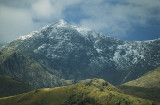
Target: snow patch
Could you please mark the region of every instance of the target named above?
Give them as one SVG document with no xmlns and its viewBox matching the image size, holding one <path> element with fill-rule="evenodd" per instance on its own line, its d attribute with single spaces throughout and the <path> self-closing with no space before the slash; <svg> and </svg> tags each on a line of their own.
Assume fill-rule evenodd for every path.
<svg viewBox="0 0 160 105">
<path fill-rule="evenodd" d="M 71 25 L 71 27 L 75 29 L 80 33 L 84 35 L 86 35 L 90 30 L 91 32 L 91 29 L 80 27 L 75 26 Z"/>
<path fill-rule="evenodd" d="M 23 40 L 27 39 L 31 37 L 36 33 L 38 33 L 38 31 L 34 31 L 29 34 L 24 36 L 21 36 L 17 39 Z"/>
<path fill-rule="evenodd" d="M 33 51 L 35 53 L 39 53 L 44 49 L 46 49 L 44 48 L 48 45 L 46 44 L 42 44 L 42 45 L 38 47 L 38 48 Z"/>
<path fill-rule="evenodd" d="M 116 50 L 112 59 L 109 59 L 115 62 L 118 66 L 118 68 L 124 67 L 123 69 L 126 67 L 130 66 L 129 65 L 138 63 L 138 61 L 141 61 L 139 60 L 144 59 L 144 50 L 141 49 L 144 49 L 144 46 L 141 45 L 143 44 L 139 42 L 133 43 L 127 42 L 122 45 L 118 45 L 117 47 L 117 50 Z M 127 64 L 123 62 L 128 62 Z"/>
<path fill-rule="evenodd" d="M 103 51 L 104 50 L 102 50 L 98 48 L 95 50 L 99 53 Z"/>
</svg>

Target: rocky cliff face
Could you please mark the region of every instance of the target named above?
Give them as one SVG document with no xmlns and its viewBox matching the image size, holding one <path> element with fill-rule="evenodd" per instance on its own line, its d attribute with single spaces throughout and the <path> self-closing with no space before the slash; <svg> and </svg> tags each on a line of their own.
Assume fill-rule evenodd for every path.
<svg viewBox="0 0 160 105">
<path fill-rule="evenodd" d="M 3 54 L 7 52 L 15 51 L 16 52 L 20 52 L 26 54 L 30 56 L 44 68 L 42 75 L 45 75 L 45 71 L 46 72 L 59 78 L 67 80 L 80 80 L 88 78 L 102 78 L 108 81 L 113 84 L 120 84 L 127 81 L 132 80 L 142 75 L 148 71 L 153 69 L 159 66 L 160 62 L 160 39 L 149 41 L 124 41 L 110 37 L 86 28 L 81 28 L 67 24 L 63 19 L 59 21 L 42 28 L 38 31 L 35 31 L 28 35 L 20 37 L 12 42 L 0 48 L 0 50 Z M 33 84 L 32 81 L 27 81 L 31 84 Z M 36 80 L 37 84 L 40 82 Z M 49 87 L 54 86 L 50 84 Z M 18 71 L 13 71 L 18 73 Z M 44 85 L 41 87 L 45 87 Z"/>
</svg>

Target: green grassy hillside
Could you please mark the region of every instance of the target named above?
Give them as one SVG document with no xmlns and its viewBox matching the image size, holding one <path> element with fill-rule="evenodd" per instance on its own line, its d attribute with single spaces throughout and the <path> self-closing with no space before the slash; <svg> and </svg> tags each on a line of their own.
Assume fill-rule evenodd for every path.
<svg viewBox="0 0 160 105">
<path fill-rule="evenodd" d="M 160 102 L 160 88 L 146 88 L 142 87 L 128 86 L 119 86 L 119 89 L 125 93 L 126 94 L 127 94 L 137 97 L 145 99 L 151 100 L 155 102 Z"/>
<path fill-rule="evenodd" d="M 152 88 L 160 88 L 160 67 L 154 70 L 150 71 L 139 78 L 135 80 L 131 81 L 128 82 L 123 84 L 123 85 L 128 86 L 135 86 L 139 87 Z"/>
<path fill-rule="evenodd" d="M 19 81 L 17 81 L 10 77 L 6 76 L 0 76 L 0 97 L 4 97 L 8 96 L 15 95 L 23 93 L 28 92 L 35 89 L 34 87 L 30 86 Z"/>
<path fill-rule="evenodd" d="M 84 84 L 88 86 L 93 86 L 100 89 L 101 90 L 106 90 L 118 92 L 121 92 L 119 89 L 109 83 L 102 79 L 99 79 L 96 78 L 92 79 L 88 79 L 79 81 L 78 83 Z"/>
<path fill-rule="evenodd" d="M 111 89 L 111 90 L 103 88 L 103 89 L 98 88 L 97 85 L 92 84 L 92 82 L 89 83 L 91 84 L 78 84 L 67 86 L 52 88 L 47 88 L 35 90 L 27 93 L 22 94 L 15 96 L 0 98 L 0 105 L 157 105 L 155 104 L 154 104 L 150 101 L 139 98 L 136 98 L 129 95 L 124 94 L 120 92 L 114 91 L 114 89 Z M 115 87 L 105 84 L 106 85 L 102 85 L 102 87 L 106 87 L 108 86 L 111 88 L 115 88 Z M 96 79 L 96 84 L 98 84 L 97 81 L 100 81 Z M 100 82 L 101 84 L 101 79 Z"/>
</svg>

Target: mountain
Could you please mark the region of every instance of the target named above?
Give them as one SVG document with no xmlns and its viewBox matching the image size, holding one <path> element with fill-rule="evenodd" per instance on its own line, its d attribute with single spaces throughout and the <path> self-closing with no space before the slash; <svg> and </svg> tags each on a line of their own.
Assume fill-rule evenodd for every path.
<svg viewBox="0 0 160 105">
<path fill-rule="evenodd" d="M 4 97 L 11 96 L 23 93 L 28 92 L 32 90 L 37 89 L 33 87 L 23 83 L 12 78 L 7 76 L 0 76 L 0 97 Z"/>
<path fill-rule="evenodd" d="M 157 69 L 148 72 L 139 78 L 135 80 L 131 81 L 128 82 L 123 84 L 120 87 L 119 85 L 119 89 L 121 89 L 124 93 L 138 97 L 151 100 L 154 101 L 160 102 L 160 93 L 159 95 L 160 91 L 160 68 L 155 68 Z"/>
<path fill-rule="evenodd" d="M 140 98 L 136 98 L 132 96 L 121 93 L 122 92 L 112 91 L 116 88 L 113 86 L 109 85 L 110 88 L 113 87 L 115 88 L 110 90 L 105 89 L 108 85 L 107 86 L 108 83 L 103 80 L 93 79 L 95 80 L 91 80 L 88 85 L 82 84 L 78 84 L 67 86 L 52 88 L 47 88 L 35 90 L 30 92 L 14 96 L 2 98 L 0 98 L 0 105 L 157 105 L 159 104 L 154 104 L 152 101 L 146 100 Z M 96 87 L 97 85 L 102 87 L 104 87 L 104 89 L 103 90 Z M 95 82 L 97 84 L 94 88 L 94 86 Z"/>
<path fill-rule="evenodd" d="M 139 77 L 145 73 L 159 66 L 160 62 L 160 55 L 159 51 L 160 47 L 160 39 L 153 40 L 149 41 L 125 41 L 118 39 L 113 38 L 109 36 L 94 31 L 89 29 L 74 26 L 67 23 L 63 20 L 59 20 L 59 21 L 53 24 L 48 25 L 44 27 L 38 31 L 33 32 L 28 35 L 20 37 L 13 41 L 0 48 L 1 55 L 0 56 L 1 68 L 0 73 L 1 75 L 5 74 L 19 79 L 24 82 L 37 87 L 49 87 L 65 85 L 72 84 L 80 80 L 83 80 L 89 78 L 102 78 L 108 81 L 113 84 L 118 85 L 127 81 L 135 79 Z M 14 57 L 12 53 L 19 54 L 24 57 Z M 13 63 L 16 58 L 16 64 Z M 8 58 L 14 60 L 8 60 Z M 21 60 L 23 61 L 21 64 Z"/>
</svg>

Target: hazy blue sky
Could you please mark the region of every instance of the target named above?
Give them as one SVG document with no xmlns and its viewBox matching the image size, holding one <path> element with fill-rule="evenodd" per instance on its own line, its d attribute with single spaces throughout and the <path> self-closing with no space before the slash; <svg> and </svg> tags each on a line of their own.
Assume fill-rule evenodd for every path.
<svg viewBox="0 0 160 105">
<path fill-rule="evenodd" d="M 45 25 L 53 23 L 60 19 L 64 19 L 70 24 L 93 29 L 97 31 L 102 32 L 107 35 L 125 40 L 151 40 L 160 37 L 160 0 L 0 0 L 0 42 L 9 41 L 13 40 L 19 36 L 28 34 L 32 31 L 37 30 Z"/>
</svg>

